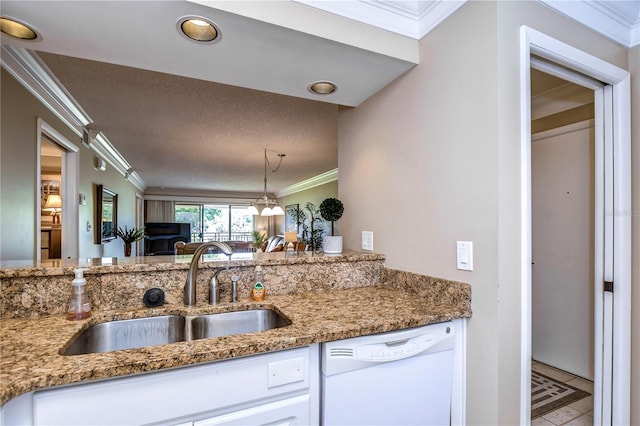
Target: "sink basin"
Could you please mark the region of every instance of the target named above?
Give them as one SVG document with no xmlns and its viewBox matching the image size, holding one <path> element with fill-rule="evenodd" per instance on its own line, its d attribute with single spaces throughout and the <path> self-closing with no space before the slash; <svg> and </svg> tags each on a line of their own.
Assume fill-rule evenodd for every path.
<svg viewBox="0 0 640 426">
<path fill-rule="evenodd" d="M 185 340 L 185 317 L 177 315 L 171 315 L 125 320 L 111 321 L 93 325 L 80 334 L 62 354 L 66 355 L 73 355 L 106 352 L 172 343 Z"/>
<path fill-rule="evenodd" d="M 258 332 L 289 325 L 290 322 L 274 311 L 269 309 L 252 309 L 254 310 L 227 312 L 189 317 L 178 315 L 173 315 L 111 321 L 96 324 L 83 331 L 69 346 L 62 354 L 67 355 L 74 355 L 107 352 L 167 344 L 189 340 L 204 339 L 253 332 Z"/>
<path fill-rule="evenodd" d="M 253 309 L 255 310 L 239 311 L 198 316 L 191 319 L 191 339 L 202 339 L 269 330 L 270 329 L 282 327 L 289 325 L 289 321 L 284 318 L 274 311 L 269 309 Z"/>
</svg>

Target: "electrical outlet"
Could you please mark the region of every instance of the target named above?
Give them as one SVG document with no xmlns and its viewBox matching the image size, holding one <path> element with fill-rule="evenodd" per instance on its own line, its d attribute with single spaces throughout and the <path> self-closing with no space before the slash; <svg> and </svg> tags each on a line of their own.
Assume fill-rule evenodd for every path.
<svg viewBox="0 0 640 426">
<path fill-rule="evenodd" d="M 368 250 L 372 251 L 373 249 L 373 232 L 371 231 L 362 231 L 362 249 L 364 250 Z"/>
</svg>

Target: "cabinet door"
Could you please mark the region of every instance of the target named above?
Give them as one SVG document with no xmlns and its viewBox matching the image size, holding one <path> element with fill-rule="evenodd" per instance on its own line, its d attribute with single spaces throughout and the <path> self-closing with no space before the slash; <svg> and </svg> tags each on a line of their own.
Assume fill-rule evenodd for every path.
<svg viewBox="0 0 640 426">
<path fill-rule="evenodd" d="M 302 425 L 306 425 L 310 424 L 309 408 L 310 398 L 309 393 L 291 398 L 273 402 L 230 413 L 199 421 L 194 422 L 194 426 L 236 425 L 277 426 Z"/>
</svg>

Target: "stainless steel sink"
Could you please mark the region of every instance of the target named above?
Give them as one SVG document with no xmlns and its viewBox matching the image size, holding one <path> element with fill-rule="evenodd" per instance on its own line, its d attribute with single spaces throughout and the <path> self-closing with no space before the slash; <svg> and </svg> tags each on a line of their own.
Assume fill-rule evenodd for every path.
<svg viewBox="0 0 640 426">
<path fill-rule="evenodd" d="M 191 339 L 202 339 L 269 330 L 270 329 L 287 326 L 291 323 L 274 311 L 269 309 L 253 309 L 255 310 L 239 311 L 198 316 L 191 319 Z"/>
<path fill-rule="evenodd" d="M 167 344 L 189 340 L 204 339 L 253 332 L 264 331 L 289 325 L 289 321 L 271 309 L 254 309 L 245 311 L 238 311 L 186 317 L 179 315 L 173 315 L 111 321 L 96 324 L 83 331 L 78 337 L 74 339 L 66 350 L 61 353 L 64 355 L 74 355 L 105 352 Z"/>
<path fill-rule="evenodd" d="M 66 355 L 73 355 L 106 352 L 172 343 L 185 340 L 185 317 L 177 315 L 171 315 L 125 320 L 111 321 L 93 325 L 80 334 L 62 354 Z"/>
</svg>

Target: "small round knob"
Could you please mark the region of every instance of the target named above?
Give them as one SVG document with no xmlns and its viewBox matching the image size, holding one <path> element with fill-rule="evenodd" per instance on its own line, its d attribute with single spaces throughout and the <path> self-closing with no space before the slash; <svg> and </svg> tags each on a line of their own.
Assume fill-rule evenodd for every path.
<svg viewBox="0 0 640 426">
<path fill-rule="evenodd" d="M 143 297 L 143 302 L 146 307 L 154 307 L 163 306 L 165 299 L 165 295 L 163 290 L 159 288 L 153 288 L 146 291 Z"/>
</svg>

